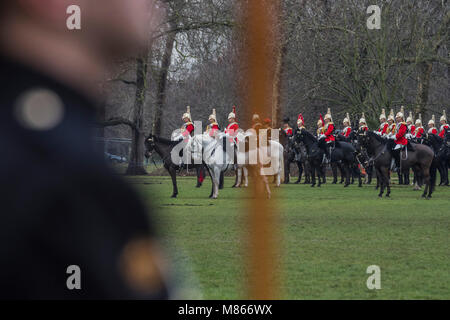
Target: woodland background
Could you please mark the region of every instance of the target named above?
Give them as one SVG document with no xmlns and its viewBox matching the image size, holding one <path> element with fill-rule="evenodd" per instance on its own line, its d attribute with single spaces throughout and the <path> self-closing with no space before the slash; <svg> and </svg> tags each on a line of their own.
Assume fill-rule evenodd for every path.
<svg viewBox="0 0 450 320">
<path fill-rule="evenodd" d="M 271 118 L 276 127 L 284 117 L 289 117 L 293 126 L 299 113 L 303 113 L 308 128 L 313 129 L 321 113 L 331 108 L 334 120 L 340 126 L 347 111 L 355 120 L 364 112 L 370 128 L 376 129 L 381 108 L 398 110 L 402 104 L 417 117 L 420 112 L 426 122 L 434 113 L 438 119 L 445 108 L 450 115 L 450 5 L 448 0 L 379 0 L 373 1 L 351 0 L 280 0 L 273 28 L 277 35 L 274 49 L 273 85 L 271 97 L 272 113 L 260 116 Z M 182 124 L 181 117 L 189 104 L 194 120 L 206 122 L 214 107 L 217 111 L 219 124 L 224 128 L 228 114 L 236 104 L 239 122 L 246 123 L 250 116 L 249 107 L 245 105 L 245 84 L 241 78 L 246 69 L 241 62 L 241 52 L 248 36 L 243 34 L 241 14 L 245 0 L 159 0 L 156 5 L 165 7 L 166 16 L 156 33 L 149 34 L 149 46 L 140 56 L 117 62 L 113 65 L 107 81 L 100 85 L 105 94 L 100 120 L 99 135 L 109 138 L 132 138 L 132 143 L 127 174 L 146 174 L 143 166 L 145 137 L 151 133 L 167 137 Z M 381 6 L 381 30 L 369 30 L 366 24 L 369 16 L 366 12 L 369 5 Z"/>
</svg>

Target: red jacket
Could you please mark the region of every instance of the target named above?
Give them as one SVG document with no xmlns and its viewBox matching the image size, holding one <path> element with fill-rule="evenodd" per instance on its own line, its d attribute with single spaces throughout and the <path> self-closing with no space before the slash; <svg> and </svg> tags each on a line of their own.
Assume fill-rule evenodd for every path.
<svg viewBox="0 0 450 320">
<path fill-rule="evenodd" d="M 421 138 L 424 132 L 424 131 L 423 127 L 418 127 L 415 131 L 415 137 L 417 138 Z"/>
<path fill-rule="evenodd" d="M 290 128 L 284 129 L 283 129 L 287 136 L 292 136 L 293 134 L 292 128 L 288 127 Z"/>
<path fill-rule="evenodd" d="M 324 134 L 326 136 L 325 140 L 326 142 L 335 141 L 335 137 L 332 134 L 334 130 L 334 125 L 331 121 L 326 127 Z"/>
<path fill-rule="evenodd" d="M 441 126 L 441 132 L 439 134 L 440 137 L 443 138 L 445 137 L 445 134 L 446 130 L 450 128 L 448 124 L 444 124 L 446 125 Z"/>
<path fill-rule="evenodd" d="M 211 137 L 214 136 L 217 131 L 219 131 L 219 127 L 217 123 L 212 123 L 214 124 L 209 125 L 207 129 L 207 132 Z"/>
<path fill-rule="evenodd" d="M 341 132 L 341 136 L 342 135 L 346 137 L 350 137 L 349 136 L 352 130 L 351 127 L 347 127 Z"/>
<path fill-rule="evenodd" d="M 377 131 L 382 133 L 380 134 L 383 135 L 387 134 L 387 132 L 389 128 L 389 124 L 386 122 L 381 125 L 380 124 L 380 129 Z"/>
<path fill-rule="evenodd" d="M 411 125 L 408 127 L 409 133 L 412 133 L 410 134 L 414 135 L 416 129 L 415 125 Z"/>
<path fill-rule="evenodd" d="M 194 130 L 194 125 L 190 122 L 189 122 L 185 124 L 185 129 L 182 134 L 184 136 L 182 137 L 186 137 L 190 135 L 191 135 L 191 134 Z"/>
<path fill-rule="evenodd" d="M 396 138 L 395 142 L 396 144 L 407 145 L 408 142 L 405 136 L 408 131 L 408 127 L 407 127 L 406 123 L 402 122 L 404 123 L 400 123 L 400 126 L 397 133 L 395 137 Z"/>
<path fill-rule="evenodd" d="M 364 131 L 368 131 L 368 127 L 364 125 L 365 126 L 361 126 L 360 129 L 362 129 Z"/>
<path fill-rule="evenodd" d="M 225 133 L 231 136 L 235 136 L 236 135 L 239 128 L 239 126 L 236 122 L 232 122 L 234 123 L 229 124 L 225 130 Z"/>
<path fill-rule="evenodd" d="M 437 136 L 438 132 L 437 130 L 434 126 L 432 129 L 431 127 L 428 131 L 428 134 L 436 134 Z"/>
</svg>

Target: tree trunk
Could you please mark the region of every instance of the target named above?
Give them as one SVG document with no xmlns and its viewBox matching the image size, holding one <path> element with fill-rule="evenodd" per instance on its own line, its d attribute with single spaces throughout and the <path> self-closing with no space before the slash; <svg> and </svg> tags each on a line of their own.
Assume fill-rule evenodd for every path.
<svg viewBox="0 0 450 320">
<path fill-rule="evenodd" d="M 168 34 L 166 41 L 165 48 L 161 65 L 161 68 L 159 72 L 158 79 L 157 98 L 155 111 L 154 115 L 152 131 L 153 135 L 160 136 L 162 131 L 162 115 L 163 109 L 165 102 L 166 93 L 167 77 L 170 65 L 171 65 L 172 52 L 173 50 L 176 33 L 172 32 Z M 171 25 L 172 30 L 177 26 Z"/>
<path fill-rule="evenodd" d="M 427 106 L 429 93 L 430 80 L 432 71 L 432 63 L 428 62 L 423 62 L 418 65 L 419 69 L 418 77 L 417 90 L 416 106 L 415 113 L 418 114 L 420 113 L 425 114 L 427 110 Z"/>
<path fill-rule="evenodd" d="M 132 142 L 129 163 L 126 173 L 128 175 L 146 175 L 147 173 L 144 167 L 144 155 L 145 151 L 144 148 L 145 136 L 143 130 L 144 107 L 147 88 L 147 56 L 146 54 L 136 60 L 136 69 L 137 72 L 136 77 L 136 95 L 133 112 L 133 127 L 131 127 L 132 133 Z"/>
</svg>

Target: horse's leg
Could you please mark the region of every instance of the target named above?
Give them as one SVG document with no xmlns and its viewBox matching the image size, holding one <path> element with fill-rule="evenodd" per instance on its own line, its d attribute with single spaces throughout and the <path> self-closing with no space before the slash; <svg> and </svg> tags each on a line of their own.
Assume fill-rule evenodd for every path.
<svg viewBox="0 0 450 320">
<path fill-rule="evenodd" d="M 323 168 L 320 164 L 317 168 L 318 171 L 317 174 L 319 178 L 318 181 L 319 181 L 318 183 L 318 187 L 321 187 L 322 181 L 322 176 L 323 170 L 322 170 Z"/>
<path fill-rule="evenodd" d="M 288 158 L 289 157 L 285 157 L 284 165 L 285 167 L 285 173 L 284 184 L 289 184 L 290 176 L 290 162 Z"/>
<path fill-rule="evenodd" d="M 331 166 L 333 177 L 332 185 L 333 184 L 337 184 L 337 174 L 338 176 L 337 169 L 337 165 L 336 163 L 332 163 Z"/>
<path fill-rule="evenodd" d="M 342 169 L 344 174 L 345 172 L 346 179 L 344 187 L 348 187 L 350 184 L 350 175 L 354 175 L 351 172 L 349 164 L 342 164 Z"/>
<path fill-rule="evenodd" d="M 222 190 L 224 187 L 224 172 L 221 172 L 220 175 L 220 177 L 219 190 Z"/>
<path fill-rule="evenodd" d="M 173 193 L 171 197 L 174 198 L 176 198 L 178 194 L 177 184 L 176 177 L 176 171 L 174 167 L 173 166 L 169 166 L 168 170 L 172 180 L 173 188 Z"/>
<path fill-rule="evenodd" d="M 248 171 L 247 167 L 244 166 L 243 168 L 244 182 L 244 187 L 247 188 L 248 186 Z"/>
<path fill-rule="evenodd" d="M 299 173 L 298 176 L 298 180 L 294 183 L 298 184 L 302 181 L 301 180 L 303 172 L 303 166 L 301 161 L 297 161 L 297 165 Z M 305 175 L 306 177 L 306 172 Z"/>
<path fill-rule="evenodd" d="M 232 187 L 239 188 L 241 186 L 242 174 L 242 168 L 238 166 L 236 166 L 236 170 L 237 176 L 235 185 Z"/>
<path fill-rule="evenodd" d="M 373 165 L 369 165 L 368 167 L 367 165 L 366 175 L 367 173 L 367 184 L 369 184 L 370 185 L 372 181 L 373 175 Z"/>
<path fill-rule="evenodd" d="M 217 200 L 219 193 L 220 175 L 222 171 L 221 170 L 219 167 L 215 167 L 213 170 L 214 179 L 213 180 L 213 194 L 212 198 Z"/>
<path fill-rule="evenodd" d="M 347 174 L 344 168 L 342 163 L 340 164 L 338 164 L 339 169 L 341 174 L 341 179 L 340 184 L 344 183 L 345 179 L 346 181 L 346 176 Z"/>
<path fill-rule="evenodd" d="M 208 167 L 210 166 L 206 166 L 206 168 L 211 178 L 212 185 L 211 190 L 211 192 L 209 198 L 212 198 L 213 197 L 214 189 L 214 182 L 213 171 Z"/>
<path fill-rule="evenodd" d="M 311 183 L 312 181 L 311 187 L 315 187 L 316 181 L 315 173 L 316 171 L 316 167 L 311 164 Z M 320 180 L 320 175 L 319 178 Z"/>
<path fill-rule="evenodd" d="M 380 168 L 382 167 L 378 168 L 379 172 L 379 176 L 380 188 L 379 197 L 382 197 L 384 192 L 385 186 L 387 183 L 386 182 L 388 178 L 384 175 L 386 174 L 385 171 L 386 168 Z"/>
</svg>

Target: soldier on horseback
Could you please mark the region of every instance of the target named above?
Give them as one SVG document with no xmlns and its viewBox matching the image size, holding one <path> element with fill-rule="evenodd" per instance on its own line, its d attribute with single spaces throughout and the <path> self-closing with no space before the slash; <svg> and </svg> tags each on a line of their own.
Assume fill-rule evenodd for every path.
<svg viewBox="0 0 450 320">
<path fill-rule="evenodd" d="M 368 131 L 369 129 L 367 125 L 364 113 L 362 113 L 362 117 L 359 121 L 359 130 L 362 131 Z"/>
<path fill-rule="evenodd" d="M 219 126 L 217 122 L 216 111 L 216 109 L 213 109 L 213 113 L 210 115 L 208 120 L 210 123 L 207 127 L 205 133 L 212 137 L 215 137 L 216 135 L 220 130 Z"/>
<path fill-rule="evenodd" d="M 324 118 L 325 122 L 325 126 L 323 128 L 323 132 L 319 138 L 319 140 L 321 139 L 325 139 L 326 145 L 326 163 L 332 162 L 331 161 L 331 153 L 335 145 L 335 138 L 333 134 L 335 130 L 335 127 L 333 122 L 332 121 L 331 111 L 329 107 L 328 111 Z"/>
<path fill-rule="evenodd" d="M 320 117 L 320 118 L 317 123 L 317 138 L 319 138 L 324 132 L 324 122 L 321 114 Z"/>
<path fill-rule="evenodd" d="M 446 131 L 450 129 L 450 127 L 447 123 L 446 112 L 444 109 L 443 114 L 440 119 L 440 124 L 441 124 L 439 136 L 440 136 L 443 140 L 446 134 Z"/>
<path fill-rule="evenodd" d="M 343 121 L 344 128 L 341 132 L 340 134 L 344 137 L 347 138 L 349 138 L 350 135 L 352 130 L 350 123 L 350 118 L 348 113 L 347 112 L 346 117 Z"/>
<path fill-rule="evenodd" d="M 189 138 L 189 136 L 192 136 L 194 129 L 194 124 L 192 123 L 192 119 L 190 111 L 190 106 L 187 106 L 187 110 L 186 113 L 183 114 L 182 119 L 184 122 L 183 126 L 181 128 L 181 132 L 182 138 L 179 140 L 185 140 Z"/>
<path fill-rule="evenodd" d="M 432 115 L 432 119 L 430 121 L 429 119 L 428 126 L 428 134 L 432 134 L 437 135 L 438 133 L 438 132 L 435 126 L 435 115 Z"/>
<path fill-rule="evenodd" d="M 292 137 L 293 135 L 293 129 L 290 127 L 289 122 L 290 119 L 288 118 L 284 118 L 283 121 L 283 130 L 285 133 L 287 137 Z"/>
<path fill-rule="evenodd" d="M 234 163 L 236 163 L 236 152 L 234 152 L 237 147 L 237 141 L 236 137 L 238 133 L 239 127 L 239 126 L 236 120 L 236 108 L 237 107 L 233 106 L 233 110 L 228 116 L 228 121 L 229 123 L 227 127 L 224 132 L 226 136 L 224 138 L 224 143 L 223 147 L 226 148 L 226 141 L 228 138 L 230 148 L 228 148 L 227 152 L 233 152 L 234 154 Z"/>
<path fill-rule="evenodd" d="M 386 135 L 394 134 L 396 131 L 396 125 L 395 123 L 394 112 L 392 108 L 388 117 L 388 122 L 389 126 Z"/>
<path fill-rule="evenodd" d="M 414 137 L 417 139 L 423 139 L 424 129 L 422 125 L 422 118 L 420 113 L 418 118 L 415 123 L 416 127 L 414 134 Z"/>
<path fill-rule="evenodd" d="M 301 115 L 303 114 L 299 114 L 297 122 L 297 130 L 300 130 L 305 129 L 305 125 L 303 116 Z"/>
<path fill-rule="evenodd" d="M 387 123 L 386 115 L 385 113 L 385 109 L 383 108 L 379 119 L 380 121 L 380 126 L 378 130 L 378 134 L 381 136 L 386 136 L 388 132 L 389 127 L 389 123 Z"/>
<path fill-rule="evenodd" d="M 391 167 L 392 171 L 396 172 L 400 166 L 400 154 L 403 149 L 408 145 L 408 139 L 407 141 L 406 136 L 408 129 L 406 122 L 404 122 L 404 117 L 403 108 L 402 106 L 402 111 L 398 112 L 396 116 L 397 125 L 396 126 L 397 129 L 395 133 L 391 133 L 389 138 L 394 140 L 395 144 L 392 150 L 393 159 L 392 160 Z"/>
<path fill-rule="evenodd" d="M 414 124 L 413 123 L 414 120 L 413 119 L 412 112 L 409 112 L 409 115 L 406 122 L 407 123 L 408 131 L 408 139 L 414 137 L 416 128 Z"/>
</svg>

